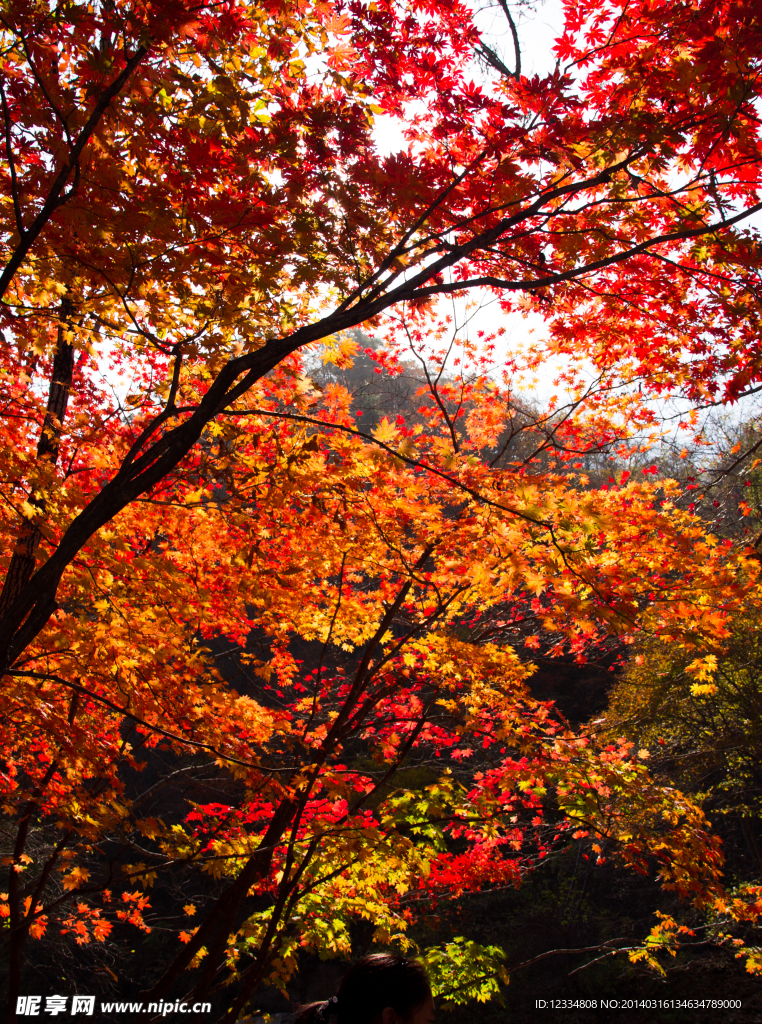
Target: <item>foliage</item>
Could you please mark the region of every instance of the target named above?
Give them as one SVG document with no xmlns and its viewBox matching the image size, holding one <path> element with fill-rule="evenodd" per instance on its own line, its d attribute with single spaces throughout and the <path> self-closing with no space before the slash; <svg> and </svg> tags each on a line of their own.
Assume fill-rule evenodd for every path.
<svg viewBox="0 0 762 1024">
<path fill-rule="evenodd" d="M 425 962 L 431 977 L 435 996 L 444 1001 L 445 1005 L 449 1003 L 461 1004 L 474 1000 L 484 1003 L 499 992 L 498 979 L 507 983 L 508 977 L 502 966 L 504 954 L 498 947 L 482 947 L 473 942 L 460 938 L 438 949 L 433 947 L 427 950 Z"/>
<path fill-rule="evenodd" d="M 622 733 L 642 748 L 656 777 L 671 779 L 701 804 L 712 817 L 731 816 L 739 821 L 742 833 L 753 853 L 752 875 L 715 901 L 709 912 L 708 933 L 715 942 L 737 945 L 750 973 L 759 972 L 757 948 L 748 944 L 759 936 L 756 927 L 762 907 L 758 882 L 762 866 L 753 827 L 755 819 L 760 819 L 760 781 L 759 776 L 760 654 L 757 603 L 751 600 L 734 622 L 731 636 L 712 653 L 684 652 L 655 641 L 641 641 L 627 671 L 612 689 L 607 714 L 596 725 L 609 736 Z M 651 941 L 673 951 L 679 932 L 687 930 L 665 914 Z M 639 955 L 649 956 L 647 945 Z"/>
<path fill-rule="evenodd" d="M 695 794 L 716 813 L 760 816 L 759 744 L 760 740 L 760 671 L 762 660 L 756 604 L 751 601 L 734 622 L 731 636 L 713 652 L 681 651 L 655 641 L 641 641 L 622 679 L 613 687 L 607 716 L 599 725 L 610 735 L 623 733 L 648 751 L 653 769 L 674 777 L 685 790 Z"/>
<path fill-rule="evenodd" d="M 532 613 L 552 640 L 551 652 L 584 660 L 593 645 L 648 629 L 683 653 L 728 639 L 732 612 L 758 591 L 759 561 L 678 506 L 680 487 L 641 471 L 593 488 L 578 471 L 593 454 L 635 452 L 658 427 L 647 393 L 736 397 L 756 381 L 759 331 L 753 296 L 761 249 L 739 224 L 757 207 L 760 20 L 753 4 L 568 4 L 556 72 L 542 80 L 506 72 L 484 85 L 473 81 L 473 53 L 487 51 L 462 3 L 128 3 L 42 5 L 13 0 L 1 20 L 4 134 L 0 361 L 5 382 L 0 460 L 4 585 L 0 596 L 5 852 L 11 1007 L 31 939 L 84 946 L 169 929 L 174 939 L 142 981 L 151 1001 L 182 991 L 193 1002 L 214 993 L 224 1021 L 234 1021 L 263 983 L 286 984 L 303 952 L 342 957 L 365 922 L 377 943 L 415 949 L 410 927 L 420 903 L 516 882 L 575 834 L 697 901 L 721 900 L 719 849 L 698 806 L 651 775 L 635 749 L 577 734 L 528 688 L 532 663 L 474 628 L 483 615 Z M 549 320 L 549 344 L 496 362 L 499 333 L 476 340 L 457 333 L 432 300 L 479 286 L 495 288 L 505 309 L 539 309 Z M 366 429 L 340 376 L 358 355 L 360 324 L 383 339 L 363 354 L 388 381 L 416 367 L 410 414 L 376 415 Z M 462 937 L 428 956 L 446 992 L 483 999 L 495 992 L 501 955 Z M 546 408 L 529 408 L 519 389 L 550 351 L 588 359 L 565 367 Z M 373 120 L 382 113 L 406 118 L 406 150 L 383 158 L 374 147 Z M 318 355 L 338 369 L 321 385 L 309 376 Z"/>
</svg>

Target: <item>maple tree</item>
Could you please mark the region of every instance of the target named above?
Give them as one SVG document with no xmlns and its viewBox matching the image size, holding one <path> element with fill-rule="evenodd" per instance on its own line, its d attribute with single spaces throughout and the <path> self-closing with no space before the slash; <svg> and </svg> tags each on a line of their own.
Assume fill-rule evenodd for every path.
<svg viewBox="0 0 762 1024">
<path fill-rule="evenodd" d="M 732 635 L 719 644 L 707 642 L 700 652 L 682 650 L 650 640 L 641 643 L 625 674 L 611 690 L 608 710 L 596 726 L 610 738 L 623 735 L 652 752 L 649 766 L 656 777 L 669 777 L 701 803 L 715 822 L 734 823 L 743 837 L 745 872 L 734 871 L 733 899 L 724 896 L 716 901 L 704 926 L 707 936 L 719 945 L 731 940 L 738 958 L 744 958 L 749 973 L 759 971 L 759 947 L 738 936 L 739 927 L 758 920 L 762 909 L 757 881 L 761 858 L 753 826 L 759 815 L 758 731 L 756 725 L 759 703 L 757 603 L 752 598 L 732 621 Z M 673 941 L 676 926 L 673 919 L 666 923 Z"/>
<path fill-rule="evenodd" d="M 568 4 L 555 73 L 530 79 L 504 66 L 461 3 L 117 3 L 7 4 L 1 20 L 3 144 L 2 301 L 4 583 L 0 600 L 5 813 L 14 827 L 6 895 L 13 1011 L 27 941 L 55 932 L 83 945 L 129 925 L 150 933 L 151 886 L 177 876 L 190 894 L 178 943 L 148 988 L 147 999 L 215 993 L 232 1021 L 263 982 L 287 980 L 300 949 L 346 953 L 351 920 L 372 920 L 378 941 L 406 943 L 417 900 L 514 879 L 570 834 L 589 834 L 641 871 L 655 861 L 666 884 L 704 900 L 718 897 L 719 851 L 698 807 L 655 780 L 628 744 L 599 745 L 571 730 L 526 687 L 532 665 L 495 640 L 505 619 L 532 616 L 579 658 L 602 635 L 635 633 L 649 609 L 649 629 L 680 646 L 729 635 L 728 613 L 757 588 L 758 561 L 706 532 L 668 482 L 624 476 L 591 490 L 574 467 L 587 453 L 637 445 L 659 426 L 645 399 L 649 393 L 732 400 L 754 388 L 759 374 L 757 287 L 761 249 L 743 222 L 759 208 L 759 12 L 749 4 Z M 365 323 L 385 340 L 370 356 L 392 378 L 411 359 L 421 372 L 414 413 L 364 431 L 340 382 L 318 390 L 309 377 L 315 351 L 346 367 L 359 347 L 346 332 Z M 433 300 L 481 286 L 497 290 L 503 310 L 536 309 L 547 318 L 549 338 L 492 372 L 498 338 L 469 341 L 442 320 Z M 495 989 L 500 953 L 462 942 L 426 954 L 453 993 L 484 998 Z M 547 411 L 520 410 L 519 381 L 551 351 L 588 359 L 564 370 Z M 407 149 L 384 158 L 374 146 L 374 119 L 384 113 L 405 120 Z M 240 677 L 230 680 L 214 666 L 217 638 L 237 648 Z M 149 812 L 157 793 L 197 777 L 196 789 L 159 813 Z M 475 52 L 500 72 L 489 84 L 475 82 Z M 205 777 L 221 799 L 194 799 Z M 139 789 L 139 770 L 163 775 Z M 477 628 L 494 611 L 497 634 Z"/>
</svg>

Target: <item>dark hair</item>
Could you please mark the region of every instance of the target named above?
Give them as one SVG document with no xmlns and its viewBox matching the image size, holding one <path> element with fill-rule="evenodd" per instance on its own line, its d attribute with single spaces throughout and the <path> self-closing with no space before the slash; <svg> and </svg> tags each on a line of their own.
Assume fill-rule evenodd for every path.
<svg viewBox="0 0 762 1024">
<path fill-rule="evenodd" d="M 414 1014 L 431 995 L 431 987 L 425 968 L 418 961 L 393 954 L 373 954 L 358 960 L 345 974 L 336 994 L 332 999 L 305 1005 L 296 1014 L 293 1024 L 371 1024 L 389 1006 L 405 1020 Z"/>
</svg>

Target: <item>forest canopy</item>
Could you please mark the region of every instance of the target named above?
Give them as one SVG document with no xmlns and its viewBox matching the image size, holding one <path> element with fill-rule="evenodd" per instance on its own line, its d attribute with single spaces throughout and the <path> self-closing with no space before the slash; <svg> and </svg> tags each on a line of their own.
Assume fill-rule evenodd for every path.
<svg viewBox="0 0 762 1024">
<path fill-rule="evenodd" d="M 657 972 L 693 940 L 750 973 L 762 971 L 756 926 L 761 910 L 758 783 L 759 425 L 752 403 L 762 384 L 760 339 L 762 12 L 757 4 L 711 0 L 566 1 L 550 74 L 521 71 L 521 4 L 498 3 L 507 52 L 466 0 L 288 0 L 279 3 L 7 0 L 0 17 L 3 204 L 0 210 L 1 531 L 2 940 L 7 952 L 8 1017 L 39 981 L 117 999 L 208 1001 L 225 1024 L 257 1010 L 268 987 L 288 992 L 305 964 L 383 947 L 421 956 L 439 999 L 452 1005 L 499 996 L 517 964 L 501 943 L 468 933 L 467 900 L 501 895 L 574 858 L 648 880 L 654 926 L 576 944 Z M 604 698 L 572 700 L 547 680 L 594 678 Z M 391 154 L 378 147 L 378 119 L 394 118 L 405 138 Z M 525 345 L 512 344 L 509 326 L 525 313 L 544 325 Z M 529 383 L 552 368 L 552 388 L 533 398 Z"/>
</svg>

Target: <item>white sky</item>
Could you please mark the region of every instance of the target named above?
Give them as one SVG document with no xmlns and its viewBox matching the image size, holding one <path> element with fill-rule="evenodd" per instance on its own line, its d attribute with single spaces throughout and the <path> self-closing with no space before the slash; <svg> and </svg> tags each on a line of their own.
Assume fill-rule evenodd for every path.
<svg viewBox="0 0 762 1024">
<path fill-rule="evenodd" d="M 563 9 L 561 0 L 540 0 L 529 7 L 520 9 L 514 15 L 517 25 L 521 47 L 522 73 L 529 76 L 549 73 L 555 67 L 555 56 L 552 51 L 553 42 L 563 27 Z M 514 49 L 510 30 L 497 3 L 484 8 L 477 17 L 477 23 L 510 69 L 514 66 Z M 390 116 L 378 116 L 375 121 L 375 136 L 378 149 L 383 156 L 406 148 L 402 130 L 403 124 Z"/>
<path fill-rule="evenodd" d="M 529 6 L 513 9 L 519 35 L 521 49 L 522 73 L 529 76 L 546 74 L 553 70 L 556 60 L 552 47 L 563 26 L 563 9 L 561 0 L 541 0 Z M 479 311 L 466 314 L 465 303 L 445 297 L 440 302 L 441 311 L 450 313 L 461 324 L 468 314 L 468 331 L 473 336 L 479 329 L 489 334 L 502 326 L 506 332 L 503 337 L 504 351 L 514 350 L 530 339 L 531 335 L 541 336 L 544 329 L 544 319 L 537 314 L 506 314 L 501 311 L 494 293 L 486 292 L 480 294 L 472 293 L 468 301 L 480 305 Z M 513 39 L 507 22 L 498 4 L 494 3 L 480 10 L 477 21 L 487 40 L 510 68 L 515 66 Z M 376 118 L 374 133 L 379 152 L 385 156 L 406 148 L 402 121 L 386 116 Z M 548 361 L 545 373 L 540 375 L 533 389 L 526 387 L 521 389 L 542 404 L 554 392 L 553 381 L 561 366 L 560 360 Z M 481 74 L 480 69 L 475 65 L 475 74 Z"/>
<path fill-rule="evenodd" d="M 528 76 L 549 74 L 557 63 L 552 45 L 563 29 L 563 6 L 561 0 L 530 0 L 520 7 L 511 3 L 511 8 L 517 27 L 521 49 L 522 73 Z M 466 303 L 460 300 L 454 302 L 448 297 L 443 297 L 438 305 L 441 313 L 450 313 L 459 324 L 468 319 L 468 330 L 472 337 L 479 329 L 489 334 L 502 326 L 505 330 L 501 352 L 520 350 L 531 338 L 541 339 L 545 331 L 544 319 L 538 314 L 503 313 L 494 294 L 486 291 L 480 294 L 472 292 L 468 300 L 469 304 L 476 303 L 481 306 L 478 312 L 466 312 Z M 511 32 L 497 0 L 474 0 L 475 6 L 482 7 L 477 17 L 477 23 L 488 42 L 511 69 L 515 66 L 514 47 Z M 521 392 L 543 405 L 557 390 L 552 383 L 567 360 L 549 357 L 533 387 L 522 386 Z M 401 123 L 390 117 L 379 117 L 376 121 L 376 138 L 379 151 L 384 155 L 406 148 Z M 748 224 L 762 233 L 762 213 L 748 220 Z M 749 414 L 744 402 L 730 413 L 738 417 Z M 475 65 L 475 76 L 485 73 Z"/>
</svg>

